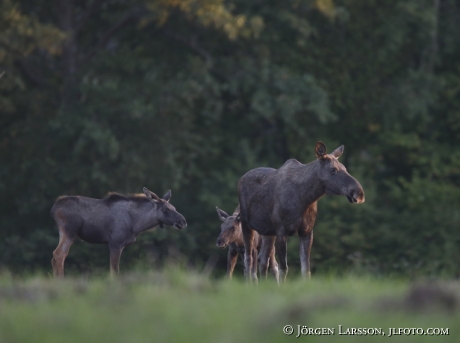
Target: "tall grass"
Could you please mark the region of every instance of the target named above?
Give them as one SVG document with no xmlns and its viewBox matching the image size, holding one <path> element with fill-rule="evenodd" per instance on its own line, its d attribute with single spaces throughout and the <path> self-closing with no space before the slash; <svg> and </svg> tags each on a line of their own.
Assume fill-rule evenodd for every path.
<svg viewBox="0 0 460 343">
<path fill-rule="evenodd" d="M 460 306 L 459 302 L 460 286 L 459 282 L 425 283 L 411 283 L 395 279 L 377 279 L 363 276 L 336 277 L 332 276 L 314 277 L 310 281 L 295 279 L 279 287 L 271 280 L 260 282 L 258 286 L 239 281 L 215 280 L 196 272 L 170 267 L 162 271 L 124 274 L 114 280 L 103 277 L 54 280 L 46 276 L 30 276 L 17 278 L 7 273 L 0 275 L 0 343 L 25 342 L 29 343 L 98 342 L 291 342 L 298 340 L 313 342 L 322 341 L 345 342 L 458 342 L 460 338 Z M 449 335 L 400 335 L 388 337 L 388 328 L 449 328 Z M 381 328 L 385 335 L 339 335 L 339 324 L 343 333 L 349 328 Z M 302 335 L 296 339 L 298 325 L 314 328 L 332 328 L 334 335 Z M 293 325 L 294 331 L 290 336 L 283 334 L 283 326 Z"/>
</svg>

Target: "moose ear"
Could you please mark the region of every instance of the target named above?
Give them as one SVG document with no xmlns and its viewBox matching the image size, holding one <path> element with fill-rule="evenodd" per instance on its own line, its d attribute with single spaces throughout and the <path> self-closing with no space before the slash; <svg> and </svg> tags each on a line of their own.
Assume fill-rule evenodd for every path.
<svg viewBox="0 0 460 343">
<path fill-rule="evenodd" d="M 344 146 L 342 144 L 341 146 L 332 152 L 331 155 L 332 155 L 337 158 L 339 158 L 342 154 L 344 150 Z"/>
<path fill-rule="evenodd" d="M 225 221 L 226 218 L 230 216 L 224 211 L 220 209 L 216 206 L 216 210 L 219 218 L 220 218 L 221 221 Z"/>
<path fill-rule="evenodd" d="M 315 151 L 317 158 L 322 159 L 326 154 L 326 147 L 324 143 L 320 141 L 316 142 Z"/>
<path fill-rule="evenodd" d="M 154 193 L 149 190 L 145 187 L 144 186 L 143 191 L 147 198 L 155 202 L 156 202 L 161 199 Z"/>
<path fill-rule="evenodd" d="M 163 200 L 167 201 L 168 203 L 170 199 L 172 194 L 171 195 L 171 190 L 167 190 L 169 191 L 163 196 Z"/>
</svg>

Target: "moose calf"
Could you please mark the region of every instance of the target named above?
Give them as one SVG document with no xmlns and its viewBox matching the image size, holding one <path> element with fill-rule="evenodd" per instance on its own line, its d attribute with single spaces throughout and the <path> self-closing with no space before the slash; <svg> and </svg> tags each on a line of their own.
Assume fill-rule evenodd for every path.
<svg viewBox="0 0 460 343">
<path fill-rule="evenodd" d="M 59 229 L 59 243 L 53 254 L 51 262 L 54 276 L 62 277 L 64 273 L 64 262 L 71 246 L 77 237 L 90 244 L 108 244 L 110 252 L 110 271 L 112 275 L 119 272 L 119 260 L 124 247 L 136 241 L 136 237 L 141 233 L 157 226 L 169 225 L 181 229 L 187 226 L 186 220 L 169 202 L 171 195 L 170 190 L 161 198 L 151 191 L 144 187 L 144 194 L 139 194 L 128 196 L 112 193 L 103 199 L 97 199 L 81 196 L 62 196 L 57 199 L 51 210 L 51 215 L 54 219 Z"/>
</svg>

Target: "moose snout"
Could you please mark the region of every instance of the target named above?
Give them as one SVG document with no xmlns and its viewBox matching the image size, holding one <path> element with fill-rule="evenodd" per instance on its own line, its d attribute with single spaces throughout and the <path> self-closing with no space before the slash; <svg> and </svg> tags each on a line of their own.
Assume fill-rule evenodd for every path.
<svg viewBox="0 0 460 343">
<path fill-rule="evenodd" d="M 364 192 L 361 188 L 360 194 L 359 192 L 357 199 L 357 203 L 364 203 L 365 201 L 365 197 Z"/>
<path fill-rule="evenodd" d="M 346 197 L 349 202 L 353 204 L 359 204 L 364 203 L 365 199 L 364 191 L 362 187 L 358 181 L 354 180 L 355 182 L 347 187 L 343 193 Z"/>
<path fill-rule="evenodd" d="M 365 197 L 363 189 L 360 187 L 361 188 L 353 189 L 349 192 L 350 196 L 349 202 L 354 203 L 360 204 L 365 202 Z"/>
<path fill-rule="evenodd" d="M 181 229 L 185 228 L 187 226 L 187 222 L 186 222 L 185 218 L 181 218 L 174 226 L 178 229 L 180 230 Z"/>
<path fill-rule="evenodd" d="M 216 246 L 220 248 L 225 248 L 226 245 L 224 240 L 220 238 L 218 238 L 216 242 Z"/>
</svg>

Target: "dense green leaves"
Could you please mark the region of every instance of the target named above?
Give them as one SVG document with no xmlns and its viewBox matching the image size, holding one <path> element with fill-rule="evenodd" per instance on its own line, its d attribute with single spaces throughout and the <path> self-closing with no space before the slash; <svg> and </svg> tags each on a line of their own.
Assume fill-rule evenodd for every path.
<svg viewBox="0 0 460 343">
<path fill-rule="evenodd" d="M 48 212 L 57 196 L 70 193 L 102 198 L 107 192 L 137 193 L 145 186 L 161 194 L 172 188 L 172 202 L 187 219 L 190 226 L 181 233 L 170 228 L 145 234 L 123 253 L 121 268 L 125 270 L 135 265 L 161 266 L 166 258 L 179 258 L 198 268 L 217 260 L 216 275 L 225 269 L 225 252 L 214 247 L 220 223 L 215 213 L 216 205 L 230 213 L 237 206 L 237 182 L 242 174 L 258 166 L 280 167 L 289 157 L 306 163 L 314 159 L 314 143 L 322 139 L 331 151 L 342 143 L 346 146 L 342 161 L 353 175 L 359 179 L 366 192 L 366 203 L 352 207 L 343 198 L 327 197 L 320 200 L 312 254 L 314 271 L 370 271 L 376 273 L 412 275 L 459 275 L 460 177 L 460 153 L 457 142 L 460 137 L 460 50 L 457 2 L 452 0 L 362 1 L 351 0 L 269 1 L 169 0 L 96 0 L 85 2 L 60 0 L 53 9 L 42 1 L 5 1 L 1 3 L 0 46 L 0 104 L 0 264 L 15 271 L 38 268 L 49 271 L 49 260 L 57 242 L 57 229 Z M 72 248 L 67 264 L 70 272 L 91 272 L 108 269 L 108 250 L 80 243 Z M 298 265 L 297 237 L 290 238 L 289 261 L 294 274 Z"/>
</svg>

